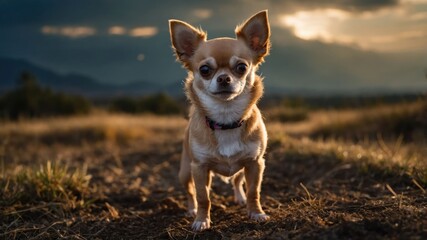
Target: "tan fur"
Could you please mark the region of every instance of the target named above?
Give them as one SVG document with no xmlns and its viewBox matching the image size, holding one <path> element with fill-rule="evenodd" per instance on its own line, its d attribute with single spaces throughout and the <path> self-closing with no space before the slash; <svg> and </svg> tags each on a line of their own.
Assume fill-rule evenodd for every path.
<svg viewBox="0 0 427 240">
<path fill-rule="evenodd" d="M 260 199 L 261 184 L 264 167 L 264 155 L 267 143 L 267 135 L 261 113 L 256 104 L 263 94 L 263 79 L 255 74 L 259 65 L 269 52 L 270 46 L 269 38 L 270 32 L 268 23 L 267 12 L 263 11 L 252 17 L 236 29 L 237 39 L 227 38 L 219 38 L 206 41 L 206 35 L 203 31 L 183 22 L 175 20 L 170 20 L 171 39 L 177 58 L 189 71 L 185 84 L 186 94 L 191 103 L 189 123 L 185 133 L 179 177 L 181 182 L 184 186 L 188 197 L 188 213 L 196 216 L 192 228 L 199 231 L 210 227 L 210 204 L 209 191 L 211 183 L 211 173 L 217 173 L 227 177 L 233 177 L 232 183 L 234 188 L 236 202 L 241 203 L 247 202 L 247 208 L 249 217 L 257 221 L 265 221 L 269 218 L 261 208 Z M 206 124 L 206 117 L 217 117 L 221 119 L 226 119 L 237 114 L 239 119 L 244 121 L 242 127 L 226 130 L 211 130 Z M 219 80 L 214 78 L 219 74 L 225 74 L 230 77 L 230 91 L 219 96 L 212 88 L 220 89 Z M 199 74 L 199 68 L 207 63 L 211 63 L 211 74 L 203 77 Z M 237 73 L 236 66 L 231 64 L 235 62 L 247 65 L 247 71 L 242 75 Z M 246 197 L 242 189 L 243 180 L 246 180 Z"/>
</svg>

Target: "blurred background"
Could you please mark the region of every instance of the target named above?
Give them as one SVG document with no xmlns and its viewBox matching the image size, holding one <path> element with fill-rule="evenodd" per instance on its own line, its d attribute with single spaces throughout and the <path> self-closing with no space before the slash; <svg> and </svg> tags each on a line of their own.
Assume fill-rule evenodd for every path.
<svg viewBox="0 0 427 240">
<path fill-rule="evenodd" d="M 265 77 L 266 99 L 289 97 L 294 98 L 315 99 L 310 102 L 318 103 L 320 98 L 390 96 L 416 97 L 427 89 L 427 0 L 325 1 L 252 1 L 248 0 L 207 2 L 199 1 L 149 1 L 131 0 L 124 2 L 109 0 L 65 0 L 61 1 L 47 0 L 34 1 L 28 0 L 0 0 L 0 11 L 1 43 L 0 48 L 0 95 L 23 87 L 29 78 L 36 86 L 51 91 L 38 93 L 44 96 L 54 93 L 53 99 L 38 100 L 43 108 L 50 108 L 49 112 L 54 112 L 77 105 L 83 106 L 86 98 L 92 103 L 107 106 L 111 109 L 122 108 L 128 112 L 138 112 L 137 108 L 155 109 L 159 106 L 146 106 L 149 102 L 168 101 L 174 99 L 184 99 L 182 88 L 186 73 L 176 61 L 171 51 L 167 20 L 173 18 L 186 21 L 207 31 L 209 39 L 222 36 L 234 37 L 234 27 L 258 11 L 268 8 L 271 26 L 273 48 L 266 62 L 260 69 L 260 74 Z M 7 117 L 16 118 L 20 115 L 33 115 L 42 110 L 35 110 L 27 114 L 11 113 L 10 107 L 1 113 Z M 85 98 L 76 100 L 64 99 L 64 94 L 76 94 Z M 20 94 L 25 95 L 22 91 L 14 96 L 6 96 L 9 103 Z M 177 106 L 160 111 L 177 113 Z M 140 99 L 140 96 L 154 96 L 154 100 Z M 50 106 L 47 102 L 59 102 L 58 106 Z M 55 92 L 61 92 L 62 96 L 56 96 Z M 76 112 L 88 112 L 84 109 Z M 111 99 L 118 100 L 111 104 Z"/>
</svg>

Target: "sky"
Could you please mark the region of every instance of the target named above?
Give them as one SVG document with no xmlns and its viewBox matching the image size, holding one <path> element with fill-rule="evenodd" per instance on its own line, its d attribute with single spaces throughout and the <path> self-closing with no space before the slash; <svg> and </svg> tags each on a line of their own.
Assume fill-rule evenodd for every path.
<svg viewBox="0 0 427 240">
<path fill-rule="evenodd" d="M 172 18 L 186 21 L 208 32 L 208 38 L 227 36 L 234 37 L 234 27 L 260 10 L 268 9 L 272 35 L 272 52 L 258 72 L 265 77 L 265 84 L 274 91 L 293 92 L 346 93 L 427 91 L 427 0 L 290 0 L 286 1 L 272 0 L 250 0 L 184 1 L 176 0 L 158 1 L 136 0 L 0 0 L 0 57 L 25 59 L 39 65 L 61 73 L 81 73 L 92 77 L 101 82 L 119 84 L 137 81 L 144 81 L 167 85 L 182 81 L 186 75 L 185 70 L 174 59 L 170 45 L 168 20 Z"/>
</svg>

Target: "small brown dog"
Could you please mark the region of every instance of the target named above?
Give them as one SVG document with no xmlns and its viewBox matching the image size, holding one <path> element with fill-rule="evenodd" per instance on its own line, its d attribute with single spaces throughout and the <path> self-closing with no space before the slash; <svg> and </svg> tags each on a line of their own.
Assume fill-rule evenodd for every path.
<svg viewBox="0 0 427 240">
<path fill-rule="evenodd" d="M 210 227 L 210 201 L 209 194 L 211 182 L 211 173 L 215 173 L 232 178 L 236 203 L 247 205 L 249 217 L 257 221 L 265 221 L 270 218 L 262 209 L 260 202 L 261 183 L 264 169 L 264 155 L 267 142 L 267 133 L 261 114 L 256 104 L 263 93 L 263 80 L 255 73 L 270 49 L 270 32 L 267 11 L 261 11 L 250 18 L 235 30 L 237 38 L 219 38 L 208 40 L 205 32 L 179 20 L 169 20 L 172 45 L 177 58 L 189 72 L 185 84 L 186 94 L 192 104 L 190 111 L 190 119 L 185 135 L 179 177 L 186 190 L 188 197 L 188 213 L 196 218 L 192 225 L 193 230 L 200 231 Z M 246 196 L 242 186 L 246 179 Z"/>
</svg>

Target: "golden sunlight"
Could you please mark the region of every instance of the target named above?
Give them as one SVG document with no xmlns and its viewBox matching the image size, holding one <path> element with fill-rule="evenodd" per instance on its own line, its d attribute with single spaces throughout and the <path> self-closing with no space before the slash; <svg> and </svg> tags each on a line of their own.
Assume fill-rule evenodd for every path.
<svg viewBox="0 0 427 240">
<path fill-rule="evenodd" d="M 306 40 L 316 40 L 324 42 L 330 42 L 348 45 L 357 46 L 363 49 L 386 52 L 411 51 L 416 51 L 425 48 L 425 43 L 427 40 L 427 29 L 423 27 L 427 24 L 422 20 L 427 19 L 427 13 L 421 10 L 408 7 L 403 7 L 399 8 L 392 8 L 374 12 L 369 12 L 361 14 L 347 12 L 342 10 L 334 9 L 321 9 L 309 11 L 299 11 L 292 14 L 280 15 L 279 20 L 280 26 L 290 29 L 296 37 Z"/>
<path fill-rule="evenodd" d="M 348 18 L 349 14 L 344 11 L 335 9 L 323 9 L 325 10 L 304 11 L 300 11 L 290 15 L 282 15 L 280 18 L 280 22 L 283 26 L 291 28 L 296 36 L 302 39 L 308 40 L 319 39 L 327 41 L 331 40 L 332 36 L 331 31 L 332 31 L 333 23 L 336 21 L 340 21 Z"/>
</svg>

